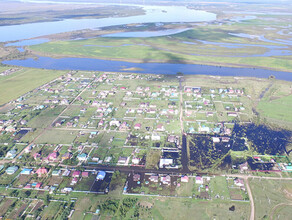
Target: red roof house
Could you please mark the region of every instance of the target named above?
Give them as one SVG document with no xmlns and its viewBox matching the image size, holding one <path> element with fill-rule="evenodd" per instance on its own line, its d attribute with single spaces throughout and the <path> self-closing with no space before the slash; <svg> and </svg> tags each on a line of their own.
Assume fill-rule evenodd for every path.
<svg viewBox="0 0 292 220">
<path fill-rule="evenodd" d="M 72 175 L 72 177 L 79 177 L 81 173 L 80 171 L 74 171 Z"/>
</svg>

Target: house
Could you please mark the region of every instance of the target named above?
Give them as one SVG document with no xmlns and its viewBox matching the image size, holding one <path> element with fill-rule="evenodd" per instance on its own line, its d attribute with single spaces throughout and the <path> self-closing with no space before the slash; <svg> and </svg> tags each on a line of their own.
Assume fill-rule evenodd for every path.
<svg viewBox="0 0 292 220">
<path fill-rule="evenodd" d="M 222 142 L 229 142 L 230 140 L 230 138 L 228 137 L 222 137 Z"/>
<path fill-rule="evenodd" d="M 5 171 L 8 175 L 11 175 L 15 173 L 18 169 L 18 167 L 16 166 L 10 166 L 12 167 L 8 167 Z"/>
<path fill-rule="evenodd" d="M 70 175 L 71 171 L 67 169 L 67 170 L 64 171 L 62 175 L 62 176 L 66 176 L 66 177 Z"/>
<path fill-rule="evenodd" d="M 132 164 L 137 165 L 139 164 L 140 160 L 140 158 L 138 158 L 134 157 L 133 159 L 132 157 Z"/>
<path fill-rule="evenodd" d="M 244 171 L 248 170 L 248 163 L 246 162 L 244 163 L 239 165 L 239 168 L 240 172 L 244 172 Z"/>
<path fill-rule="evenodd" d="M 159 166 L 160 168 L 164 168 L 166 166 L 172 165 L 173 163 L 173 159 L 163 158 L 161 160 L 160 158 Z"/>
<path fill-rule="evenodd" d="M 104 121 L 102 120 L 100 120 L 98 124 L 98 126 L 103 126 L 104 125 Z"/>
<path fill-rule="evenodd" d="M 119 157 L 118 162 L 118 164 L 126 164 L 128 158 L 126 157 Z"/>
<path fill-rule="evenodd" d="M 40 158 L 41 155 L 39 153 L 35 153 L 33 156 L 33 157 L 36 161 L 39 157 Z"/>
<path fill-rule="evenodd" d="M 72 177 L 80 177 L 81 171 L 76 170 L 72 173 Z"/>
<path fill-rule="evenodd" d="M 234 184 L 237 186 L 241 187 L 244 186 L 244 180 L 240 178 L 235 178 L 234 180 Z"/>
<path fill-rule="evenodd" d="M 47 174 L 48 172 L 47 168 L 43 167 L 41 168 L 39 168 L 36 172 L 38 175 L 40 177 Z"/>
<path fill-rule="evenodd" d="M 78 181 L 78 178 L 76 177 L 74 177 L 71 182 L 71 185 L 75 185 Z"/>
<path fill-rule="evenodd" d="M 110 162 L 112 159 L 113 158 L 109 156 L 105 158 L 104 161 L 106 163 L 110 163 Z"/>
<path fill-rule="evenodd" d="M 32 187 L 32 185 L 31 184 L 27 184 L 24 188 L 25 189 L 31 189 Z"/>
<path fill-rule="evenodd" d="M 172 143 L 176 142 L 176 136 L 174 135 L 169 135 L 167 141 Z"/>
<path fill-rule="evenodd" d="M 164 124 L 158 124 L 157 127 L 157 131 L 165 131 L 165 129 L 163 125 Z"/>
<path fill-rule="evenodd" d="M 49 161 L 55 161 L 57 158 L 59 154 L 58 152 L 54 151 L 54 152 L 49 154 L 47 158 Z"/>
<path fill-rule="evenodd" d="M 138 123 L 134 125 L 134 129 L 139 130 L 141 129 L 141 125 L 142 124 Z"/>
<path fill-rule="evenodd" d="M 181 178 L 181 182 L 183 182 L 187 183 L 189 181 L 189 177 L 187 176 L 182 176 Z"/>
<path fill-rule="evenodd" d="M 68 193 L 72 192 L 73 189 L 69 187 L 65 187 L 62 191 L 64 193 Z"/>
<path fill-rule="evenodd" d="M 102 171 L 99 171 L 96 178 L 97 182 L 99 180 L 104 180 L 105 176 L 106 176 L 106 172 Z"/>
<path fill-rule="evenodd" d="M 153 182 L 157 183 L 158 181 L 158 176 L 156 175 L 151 175 L 149 179 L 152 183 Z"/>
<path fill-rule="evenodd" d="M 285 171 L 287 171 L 291 172 L 292 170 L 292 165 L 290 164 L 291 165 L 286 165 L 285 167 Z"/>
<path fill-rule="evenodd" d="M 56 170 L 52 171 L 52 176 L 60 176 L 61 172 L 61 170 Z"/>
<path fill-rule="evenodd" d="M 141 176 L 139 175 L 141 174 L 134 174 L 133 177 L 133 181 L 136 182 L 140 181 Z"/>
<path fill-rule="evenodd" d="M 99 158 L 98 157 L 94 157 L 93 156 L 92 161 L 97 162 L 99 161 Z"/>
<path fill-rule="evenodd" d="M 32 148 L 31 144 L 30 146 L 27 146 L 24 151 L 26 153 L 30 153 L 32 149 Z"/>
<path fill-rule="evenodd" d="M 87 154 L 85 153 L 81 153 L 83 154 L 79 154 L 77 157 L 78 160 L 81 161 L 85 161 L 87 158 Z"/>
<path fill-rule="evenodd" d="M 18 152 L 14 149 L 13 149 L 9 151 L 8 151 L 6 155 L 6 158 L 12 159 L 16 157 L 16 152 Z"/>
<path fill-rule="evenodd" d="M 160 136 L 156 133 L 152 133 L 151 138 L 152 141 L 160 141 Z"/>
<path fill-rule="evenodd" d="M 210 128 L 205 126 L 200 127 L 202 126 L 200 126 L 198 130 L 200 132 L 204 132 L 209 133 L 210 132 Z"/>
<path fill-rule="evenodd" d="M 89 177 L 89 172 L 83 171 L 81 174 L 82 177 L 85 178 Z"/>
<path fill-rule="evenodd" d="M 219 143 L 220 142 L 220 138 L 218 137 L 212 137 L 213 144 L 214 143 Z"/>
<path fill-rule="evenodd" d="M 35 188 L 39 189 L 42 185 L 42 183 L 37 183 L 35 186 Z"/>
<path fill-rule="evenodd" d="M 212 112 L 207 112 L 206 115 L 206 117 L 211 117 L 215 114 Z"/>
<path fill-rule="evenodd" d="M 66 152 L 66 153 L 62 155 L 62 160 L 66 160 L 71 158 L 72 154 L 70 152 Z"/>
<path fill-rule="evenodd" d="M 227 115 L 231 117 L 237 117 L 237 113 L 235 112 L 228 112 Z"/>
<path fill-rule="evenodd" d="M 32 171 L 32 169 L 26 168 L 24 168 L 21 172 L 20 174 L 23 175 L 30 175 Z"/>
<path fill-rule="evenodd" d="M 114 121 L 110 121 L 110 126 L 113 126 L 120 127 L 120 122 L 116 120 L 112 120 Z"/>
<path fill-rule="evenodd" d="M 120 126 L 119 129 L 120 131 L 124 131 L 128 129 L 128 125 L 127 122 L 123 122 Z"/>
<path fill-rule="evenodd" d="M 16 128 L 10 125 L 7 127 L 6 127 L 5 131 L 10 132 L 15 132 L 16 130 Z"/>
<path fill-rule="evenodd" d="M 161 180 L 162 184 L 169 185 L 171 184 L 171 178 L 168 174 L 167 176 L 162 176 L 160 180 Z"/>
<path fill-rule="evenodd" d="M 199 176 L 196 176 L 195 180 L 196 184 L 203 184 L 203 178 Z"/>
</svg>

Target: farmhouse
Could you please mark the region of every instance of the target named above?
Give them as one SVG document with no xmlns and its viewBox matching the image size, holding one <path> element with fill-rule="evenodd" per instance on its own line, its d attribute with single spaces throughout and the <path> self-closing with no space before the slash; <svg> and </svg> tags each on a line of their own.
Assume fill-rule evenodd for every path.
<svg viewBox="0 0 292 220">
<path fill-rule="evenodd" d="M 158 176 L 156 175 L 151 175 L 149 179 L 152 183 L 153 182 L 157 183 L 158 181 Z"/>
<path fill-rule="evenodd" d="M 183 182 L 187 183 L 189 180 L 188 176 L 182 176 L 181 178 L 181 182 Z"/>
<path fill-rule="evenodd" d="M 99 180 L 104 180 L 105 176 L 106 176 L 106 172 L 102 171 L 99 171 L 96 178 L 97 182 Z"/>
<path fill-rule="evenodd" d="M 87 154 L 85 153 L 81 153 L 83 154 L 79 154 L 77 157 L 78 160 L 81 161 L 85 161 L 87 158 Z"/>
<path fill-rule="evenodd" d="M 173 159 L 161 158 L 163 159 L 160 159 L 159 167 L 161 168 L 165 168 L 163 167 L 171 165 L 173 164 Z"/>
<path fill-rule="evenodd" d="M 21 172 L 20 174 L 25 175 L 30 175 L 32 171 L 32 169 L 26 168 L 24 168 Z"/>
<path fill-rule="evenodd" d="M 134 174 L 133 177 L 133 181 L 135 182 L 140 181 L 141 176 L 139 175 L 141 174 Z"/>
<path fill-rule="evenodd" d="M 203 184 L 203 178 L 199 176 L 196 176 L 195 180 L 196 184 Z"/>
<path fill-rule="evenodd" d="M 141 129 L 141 125 L 142 124 L 138 123 L 134 125 L 134 129 L 139 130 Z"/>
<path fill-rule="evenodd" d="M 244 186 L 244 180 L 239 178 L 235 178 L 234 180 L 234 184 L 237 186 L 241 187 Z"/>
<path fill-rule="evenodd" d="M 81 172 L 76 170 L 76 171 L 73 172 L 72 177 L 80 177 Z"/>
<path fill-rule="evenodd" d="M 47 168 L 43 167 L 41 168 L 39 168 L 36 172 L 38 175 L 40 177 L 47 174 L 48 172 Z"/>
<path fill-rule="evenodd" d="M 18 167 L 16 166 L 10 166 L 12 167 L 8 167 L 5 172 L 9 175 L 11 175 L 15 173 L 18 169 Z"/>
<path fill-rule="evenodd" d="M 169 185 L 171 184 L 171 178 L 168 174 L 167 176 L 162 176 L 160 180 L 161 180 L 162 184 Z"/>
</svg>

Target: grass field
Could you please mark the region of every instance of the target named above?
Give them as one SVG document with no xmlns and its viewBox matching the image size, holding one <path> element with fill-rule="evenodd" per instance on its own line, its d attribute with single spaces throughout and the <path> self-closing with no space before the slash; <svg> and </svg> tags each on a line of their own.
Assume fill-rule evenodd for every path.
<svg viewBox="0 0 292 220">
<path fill-rule="evenodd" d="M 0 105 L 4 104 L 40 86 L 48 82 L 65 73 L 64 71 L 43 70 L 41 69 L 25 69 L 27 68 L 20 70 L 12 74 L 8 77 L 4 79 L 0 79 Z"/>
<path fill-rule="evenodd" d="M 54 57 L 85 57 L 128 61 L 135 62 L 174 62 L 203 64 L 229 66 L 249 66 L 278 69 L 291 72 L 292 68 L 291 56 L 252 56 L 255 55 L 261 55 L 270 50 L 263 45 L 278 45 L 274 43 L 240 37 L 233 36 L 227 33 L 232 32 L 238 33 L 245 32 L 240 25 L 235 25 L 231 26 L 225 25 L 219 27 L 210 25 L 205 27 L 199 27 L 174 35 L 161 37 L 139 38 L 110 38 L 100 37 L 91 39 L 70 41 L 60 41 L 50 42 L 43 44 L 30 46 L 30 48 L 38 54 L 47 55 Z M 246 46 L 236 47 L 229 47 L 228 44 L 246 44 Z M 254 32 L 262 33 L 253 27 Z M 270 36 L 275 38 L 280 36 Z M 248 25 L 254 25 L 252 22 Z M 261 31 L 265 32 L 259 27 Z"/>
<path fill-rule="evenodd" d="M 264 115 L 265 116 L 269 118 L 273 118 L 281 121 L 285 121 L 292 122 L 292 115 L 289 113 L 291 113 L 292 105 L 292 95 L 288 95 L 290 96 L 287 96 L 279 98 L 272 100 L 266 100 L 268 99 L 263 100 L 259 103 L 258 108 Z"/>
<path fill-rule="evenodd" d="M 291 193 L 292 193 L 291 182 L 283 180 L 282 181 L 276 180 L 268 180 L 250 179 L 250 184 L 255 204 L 255 218 L 258 219 L 287 219 L 287 220 L 291 218 L 291 206 L 289 211 L 289 204 L 292 204 L 292 200 Z"/>
</svg>

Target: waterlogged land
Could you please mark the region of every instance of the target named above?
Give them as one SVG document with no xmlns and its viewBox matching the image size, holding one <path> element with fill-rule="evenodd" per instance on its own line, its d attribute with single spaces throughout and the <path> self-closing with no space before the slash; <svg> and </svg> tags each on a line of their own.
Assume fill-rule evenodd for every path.
<svg viewBox="0 0 292 220">
<path fill-rule="evenodd" d="M 145 30 L 145 27 L 136 27 L 130 26 L 129 28 L 133 33 L 132 37 L 119 37 L 118 33 L 113 37 L 98 37 L 93 39 L 69 41 L 55 41 L 39 45 L 30 46 L 29 50 L 38 55 L 43 55 L 55 57 L 86 57 L 102 59 L 120 60 L 134 62 L 155 62 L 188 63 L 230 66 L 242 66 L 268 68 L 278 70 L 291 71 L 292 67 L 291 58 L 292 54 L 291 47 L 292 43 L 289 37 L 289 26 L 283 26 L 284 21 L 289 20 L 289 16 L 272 16 L 268 24 L 264 17 L 259 15 L 253 19 L 221 25 L 208 24 L 203 26 L 182 25 L 181 27 L 190 29 L 178 34 L 159 37 L 135 37 L 135 31 Z M 167 28 L 175 28 L 179 31 L 179 25 L 168 25 Z M 163 26 L 155 30 L 159 32 L 168 29 Z M 151 36 L 151 32 L 145 32 L 145 36 Z M 154 27 L 150 25 L 150 29 Z"/>
</svg>

